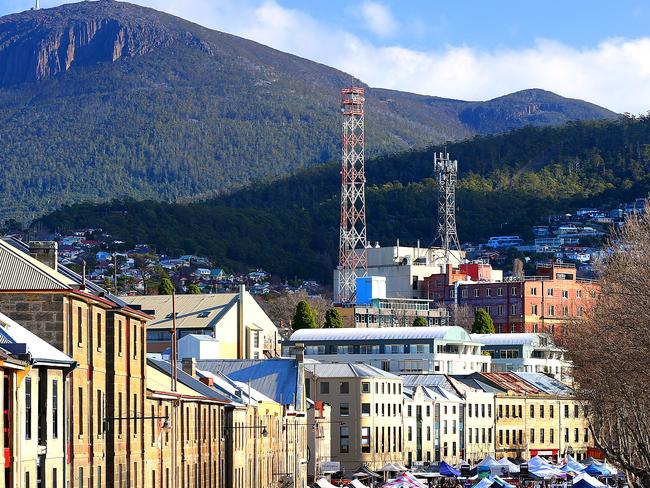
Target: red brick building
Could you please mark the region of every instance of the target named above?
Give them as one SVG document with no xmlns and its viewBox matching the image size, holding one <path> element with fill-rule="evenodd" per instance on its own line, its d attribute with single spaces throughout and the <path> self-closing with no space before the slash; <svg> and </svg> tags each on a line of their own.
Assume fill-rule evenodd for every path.
<svg viewBox="0 0 650 488">
<path fill-rule="evenodd" d="M 433 291 L 432 298 L 438 300 L 446 306 L 467 305 L 473 309 L 484 308 L 494 320 L 496 332 L 546 332 L 552 334 L 560 334 L 569 321 L 581 317 L 592 306 L 599 290 L 599 286 L 597 282 L 577 278 L 575 266 L 567 263 L 538 264 L 536 275 L 497 281 L 482 281 L 473 279 L 465 270 L 452 269 L 443 275 L 433 275 L 425 280 Z"/>
</svg>

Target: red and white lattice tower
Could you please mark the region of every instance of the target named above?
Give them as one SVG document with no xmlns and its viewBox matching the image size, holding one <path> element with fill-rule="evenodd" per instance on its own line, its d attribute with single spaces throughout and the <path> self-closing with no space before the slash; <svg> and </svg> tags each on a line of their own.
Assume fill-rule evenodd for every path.
<svg viewBox="0 0 650 488">
<path fill-rule="evenodd" d="M 340 245 L 339 256 L 337 292 L 338 303 L 353 303 L 356 296 L 356 277 L 367 275 L 367 243 L 365 197 L 364 125 L 364 88 L 353 87 L 341 89 L 343 122 L 342 145 Z"/>
</svg>

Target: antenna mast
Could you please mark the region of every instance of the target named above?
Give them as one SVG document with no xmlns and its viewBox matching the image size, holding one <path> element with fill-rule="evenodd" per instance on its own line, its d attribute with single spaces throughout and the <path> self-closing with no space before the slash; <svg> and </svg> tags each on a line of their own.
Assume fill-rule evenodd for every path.
<svg viewBox="0 0 650 488">
<path fill-rule="evenodd" d="M 367 276 L 367 241 L 365 199 L 365 165 L 364 148 L 365 142 L 364 119 L 364 88 L 355 87 L 353 82 L 352 86 L 341 90 L 341 98 L 343 121 L 342 146 L 340 243 L 338 273 L 338 287 L 336 293 L 339 303 L 352 303 L 356 296 L 356 276 Z"/>
<path fill-rule="evenodd" d="M 450 160 L 449 155 L 445 149 L 445 153 L 434 154 L 434 170 L 438 183 L 438 232 L 437 239 L 444 251 L 444 255 L 445 263 L 450 263 L 450 250 L 460 250 L 460 246 L 457 233 L 455 209 L 456 204 L 455 199 L 457 176 L 457 160 Z"/>
</svg>

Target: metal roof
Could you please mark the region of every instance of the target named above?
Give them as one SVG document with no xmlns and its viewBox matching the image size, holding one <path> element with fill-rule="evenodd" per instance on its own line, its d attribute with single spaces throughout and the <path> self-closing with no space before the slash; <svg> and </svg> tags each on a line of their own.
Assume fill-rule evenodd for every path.
<svg viewBox="0 0 650 488">
<path fill-rule="evenodd" d="M 399 379 L 400 377 L 370 365 L 355 363 L 308 363 L 303 367 L 317 377 L 334 378 L 347 378 L 351 377 L 368 378 L 376 378 Z"/>
<path fill-rule="evenodd" d="M 175 299 L 176 319 L 176 328 L 206 329 L 215 327 L 228 310 L 239 301 L 239 293 L 222 293 L 220 294 L 200 294 L 176 295 Z M 172 325 L 172 295 L 151 295 L 149 296 L 136 296 L 122 297 L 123 301 L 130 305 L 138 305 L 143 310 L 153 310 L 156 318 L 148 323 L 148 329 L 170 329 Z"/>
<path fill-rule="evenodd" d="M 546 393 L 556 395 L 572 395 L 576 392 L 567 385 L 558 380 L 543 373 L 515 372 L 515 374 L 530 384 Z"/>
<path fill-rule="evenodd" d="M 294 359 L 275 358 L 262 360 L 200 360 L 196 362 L 197 369 L 213 373 L 220 373 L 235 381 L 248 384 L 250 383 L 251 387 L 277 402 L 283 405 L 293 404 L 297 410 L 303 409 L 302 402 L 304 379 L 303 370 Z"/>
<path fill-rule="evenodd" d="M 460 327 L 452 326 L 434 326 L 432 327 L 396 327 L 374 328 L 348 328 L 334 329 L 330 328 L 312 329 L 302 329 L 294 332 L 288 340 L 292 342 L 333 341 L 387 340 L 408 340 L 412 339 L 433 340 L 452 340 L 468 342 L 472 342 L 472 339 L 466 331 Z"/>
<path fill-rule="evenodd" d="M 509 392 L 512 392 L 520 394 L 539 394 L 544 392 L 525 381 L 514 373 L 506 372 L 485 372 L 478 374 L 484 378 Z"/>
<path fill-rule="evenodd" d="M 11 245 L 6 239 L 0 239 L 0 290 L 50 290 L 71 289 L 75 283 L 70 279 L 46 265 L 24 252 Z"/>
<path fill-rule="evenodd" d="M 230 402 L 231 399 L 214 389 L 203 383 L 199 380 L 187 374 L 181 369 L 177 367 L 177 378 L 179 382 L 203 396 L 211 399 L 223 402 Z M 172 373 L 172 366 L 170 362 L 149 357 L 147 359 L 147 364 L 155 368 L 171 377 Z"/>
<path fill-rule="evenodd" d="M 505 389 L 496 387 L 488 382 L 483 380 L 478 373 L 473 373 L 468 375 L 454 375 L 451 377 L 455 380 L 475 389 L 490 393 L 502 393 L 506 391 Z"/>
<path fill-rule="evenodd" d="M 36 365 L 44 363 L 53 364 L 60 364 L 66 367 L 75 367 L 76 361 L 14 321 L 0 312 L 0 332 L 1 342 L 6 345 L 13 344 L 27 344 L 27 351 L 31 356 L 32 363 Z"/>
<path fill-rule="evenodd" d="M 449 384 L 447 377 L 443 374 L 404 374 L 406 375 L 401 375 L 404 381 L 404 384 L 411 387 L 420 386 L 438 386 L 445 385 Z"/>
</svg>

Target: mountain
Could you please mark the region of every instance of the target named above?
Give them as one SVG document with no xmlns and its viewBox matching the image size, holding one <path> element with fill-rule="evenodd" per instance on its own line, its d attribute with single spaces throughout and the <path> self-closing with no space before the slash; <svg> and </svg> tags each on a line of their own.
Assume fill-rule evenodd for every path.
<svg viewBox="0 0 650 488">
<path fill-rule="evenodd" d="M 531 226 L 545 223 L 549 215 L 574 211 L 581 207 L 615 206 L 650 194 L 650 120 L 650 116 L 617 120 L 573 123 L 558 127 L 530 127 L 495 136 L 486 136 L 449 144 L 446 149 L 460 162 L 457 196 L 457 219 L 459 236 L 463 242 L 486 240 L 490 235 L 518 234 L 531 239 Z M 39 226 L 60 231 L 85 227 L 98 227 L 130 245 L 140 242 L 152 243 L 159 251 L 178 255 L 188 253 L 209 256 L 221 265 L 233 269 L 262 268 L 285 277 L 313 278 L 328 282 L 337 258 L 339 214 L 340 165 L 331 163 L 302 170 L 289 177 L 202 202 L 181 204 L 129 200 L 96 205 L 82 204 L 66 207 L 41 219 Z M 366 164 L 368 237 L 373 243 L 392 244 L 398 237 L 405 246 L 419 241 L 428 246 L 436 235 L 437 190 L 432 175 L 433 153 L 441 147 L 432 148 L 373 158 Z"/>
<path fill-rule="evenodd" d="M 67 203 L 83 200 L 100 201 L 126 197 L 167 201 L 196 200 L 231 192 L 250 183 L 273 180 L 305 168 L 337 159 L 340 145 L 339 90 L 352 81 L 350 74 L 228 34 L 211 30 L 163 13 L 123 2 L 100 0 L 20 13 L 0 18 L 0 194 L 0 218 L 30 219 Z M 538 90 L 528 90 L 485 102 L 467 102 L 368 87 L 359 82 L 366 90 L 366 144 L 369 157 L 533 125 L 558 124 L 571 120 L 613 118 L 617 115 L 601 107 Z"/>
</svg>

